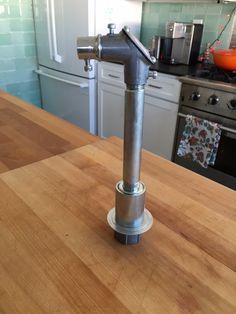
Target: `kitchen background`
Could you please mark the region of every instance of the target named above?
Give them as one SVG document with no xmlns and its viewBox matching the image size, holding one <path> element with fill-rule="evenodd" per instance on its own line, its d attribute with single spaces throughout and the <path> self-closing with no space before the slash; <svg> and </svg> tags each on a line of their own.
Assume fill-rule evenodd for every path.
<svg viewBox="0 0 236 314">
<path fill-rule="evenodd" d="M 36 59 L 35 38 L 31 0 L 0 0 L 0 88 L 10 93 L 36 105 L 41 106 L 39 83 L 37 76 L 33 71 L 36 67 Z M 198 2 L 190 4 L 182 3 L 175 4 L 163 3 L 143 3 L 143 10 L 141 34 L 141 41 L 147 46 L 149 46 L 151 39 L 154 35 L 164 35 L 166 21 L 175 20 L 185 22 L 192 22 L 193 19 L 202 19 L 204 24 L 204 33 L 201 47 L 202 51 L 206 48 L 207 43 L 215 40 L 229 18 L 229 15 L 236 4 L 198 4 Z M 230 31 L 232 28 L 232 20 L 222 35 L 220 46 L 226 49 L 229 45 L 230 37 Z"/>
<path fill-rule="evenodd" d="M 195 19 L 199 20 L 203 20 L 204 28 L 201 49 L 202 53 L 206 48 L 208 43 L 212 43 L 217 37 L 227 22 L 231 13 L 235 6 L 235 3 L 227 4 L 209 4 L 199 3 L 195 3 L 183 4 L 179 3 L 175 4 L 161 3 L 145 3 L 143 6 L 143 10 L 141 34 L 141 40 L 145 46 L 149 47 L 152 36 L 156 35 L 165 36 L 165 26 L 167 21 L 172 21 L 191 22 Z M 217 46 L 217 48 L 228 48 L 230 43 L 230 32 L 232 28 L 233 19 L 232 19 L 223 33 L 220 41 Z"/>
</svg>

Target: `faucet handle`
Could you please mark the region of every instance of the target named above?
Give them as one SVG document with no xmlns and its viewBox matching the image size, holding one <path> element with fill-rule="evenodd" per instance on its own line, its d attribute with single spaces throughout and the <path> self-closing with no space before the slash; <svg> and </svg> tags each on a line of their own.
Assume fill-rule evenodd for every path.
<svg viewBox="0 0 236 314">
<path fill-rule="evenodd" d="M 112 35 L 113 35 L 116 28 L 116 24 L 112 23 L 109 23 L 107 27 L 108 27 L 109 31 L 109 34 Z"/>
<path fill-rule="evenodd" d="M 149 76 L 147 77 L 151 78 L 156 79 L 158 75 L 158 72 L 156 71 L 150 71 L 149 74 Z"/>
<path fill-rule="evenodd" d="M 90 62 L 90 59 L 85 59 L 85 64 L 84 69 L 86 72 L 94 70 L 93 69 L 93 68 Z"/>
</svg>

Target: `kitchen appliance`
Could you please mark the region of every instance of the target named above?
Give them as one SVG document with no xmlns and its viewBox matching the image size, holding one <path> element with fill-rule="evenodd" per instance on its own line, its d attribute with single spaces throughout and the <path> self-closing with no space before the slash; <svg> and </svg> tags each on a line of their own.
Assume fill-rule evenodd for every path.
<svg viewBox="0 0 236 314">
<path fill-rule="evenodd" d="M 117 183 L 116 188 L 116 199 L 115 208 L 109 211 L 107 219 L 109 224 L 115 232 L 115 238 L 123 244 L 133 244 L 138 243 L 140 239 L 140 235 L 147 231 L 152 225 L 153 219 L 149 211 L 144 207 L 145 199 L 145 186 L 140 180 L 141 157 L 144 104 L 144 87 L 149 76 L 149 66 L 155 63 L 155 58 L 151 57 L 148 51 L 125 26 L 120 33 L 114 34 L 115 24 L 109 24 L 110 33 L 104 36 L 100 35 L 96 37 L 78 37 L 78 57 L 85 60 L 86 66 L 85 70 L 93 70 L 89 65 L 90 59 L 94 59 L 124 64 L 124 77 L 126 85 L 125 98 L 124 146 L 123 180 Z"/>
<path fill-rule="evenodd" d="M 186 23 L 181 22 L 177 22 L 171 21 L 166 23 L 166 37 L 173 38 L 181 38 L 185 37 L 186 27 Z"/>
<path fill-rule="evenodd" d="M 236 71 L 236 49 L 229 49 L 227 50 L 215 50 L 211 52 L 213 56 L 213 60 L 215 65 L 220 68 L 225 70 L 232 71 Z"/>
<path fill-rule="evenodd" d="M 93 70 L 89 72 L 84 72 L 84 65 L 82 61 L 78 61 L 76 50 L 76 39 L 78 35 L 85 36 L 91 36 L 106 31 L 104 26 L 112 20 L 117 21 L 117 27 L 121 28 L 125 23 L 129 25 L 134 33 L 139 36 L 141 17 L 142 4 L 136 1 L 96 0 L 33 0 L 36 37 L 38 60 L 38 68 L 36 72 L 39 73 L 41 89 L 43 108 L 48 111 L 81 127 L 92 133 L 97 133 L 96 79 L 96 63 L 92 60 Z"/>
<path fill-rule="evenodd" d="M 197 63 L 200 50 L 201 43 L 203 31 L 203 24 L 191 24 L 186 23 L 185 26 L 186 26 L 184 39 L 181 62 L 184 64 L 193 65 Z"/>
<path fill-rule="evenodd" d="M 150 52 L 152 56 L 153 56 L 157 59 L 159 59 L 160 52 L 161 42 L 162 37 L 160 36 L 153 36 L 151 43 Z"/>
<path fill-rule="evenodd" d="M 229 48 L 232 49 L 236 49 L 236 15 L 234 15 L 233 22 L 232 33 L 231 37 L 230 44 Z"/>
<path fill-rule="evenodd" d="M 160 46 L 158 59 L 164 63 L 171 64 L 178 64 L 182 63 L 182 51 L 184 40 L 184 38 L 175 38 L 165 37 L 161 37 L 160 42 Z"/>
<path fill-rule="evenodd" d="M 229 187 L 236 190 L 236 108 L 236 74 L 233 72 L 222 71 L 214 66 L 210 66 L 209 69 L 204 69 L 197 72 L 195 77 L 184 77 L 180 79 L 182 83 L 182 88 L 180 98 L 179 116 L 177 124 L 177 128 L 174 153 L 172 158 L 174 162 Z M 196 163 L 177 156 L 177 150 L 183 131 L 185 124 L 185 118 L 188 114 L 196 116 L 200 118 L 219 123 L 221 126 L 222 132 L 215 165 L 207 168 L 203 168 Z"/>
<path fill-rule="evenodd" d="M 168 40 L 173 43 L 171 47 L 171 57 L 174 56 L 176 63 L 180 63 L 189 65 L 193 65 L 197 63 L 198 58 L 200 51 L 203 29 L 203 24 L 186 23 L 174 22 L 168 22 L 166 25 L 166 37 L 172 39 Z"/>
</svg>

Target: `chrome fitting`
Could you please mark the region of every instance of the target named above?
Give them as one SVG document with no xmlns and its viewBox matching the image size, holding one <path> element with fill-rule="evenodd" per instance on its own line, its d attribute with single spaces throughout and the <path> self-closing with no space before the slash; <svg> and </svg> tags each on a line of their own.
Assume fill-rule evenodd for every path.
<svg viewBox="0 0 236 314">
<path fill-rule="evenodd" d="M 145 193 L 146 189 L 144 184 L 141 182 L 139 182 L 139 186 L 136 192 L 126 192 L 123 188 L 123 181 L 119 181 L 116 186 L 116 199 L 115 208 L 111 209 L 107 217 L 108 222 L 111 227 L 115 232 L 115 236 L 117 240 L 124 244 L 134 244 L 139 242 L 140 235 L 150 229 L 153 223 L 153 219 L 151 213 L 144 207 Z"/>
</svg>

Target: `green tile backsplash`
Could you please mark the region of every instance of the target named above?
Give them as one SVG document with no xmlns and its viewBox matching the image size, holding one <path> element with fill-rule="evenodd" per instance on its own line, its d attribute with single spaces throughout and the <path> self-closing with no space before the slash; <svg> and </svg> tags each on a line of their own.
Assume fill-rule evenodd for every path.
<svg viewBox="0 0 236 314">
<path fill-rule="evenodd" d="M 40 107 L 41 105 L 38 76 L 33 72 L 37 67 L 36 56 L 35 39 L 32 9 L 32 0 L 0 0 L 0 88 L 33 104 Z"/>
<path fill-rule="evenodd" d="M 204 24 L 204 29 L 201 47 L 201 51 L 203 52 L 209 42 L 212 43 L 216 38 L 228 20 L 230 14 L 236 4 L 211 4 L 197 3 L 182 4 L 180 3 L 176 4 L 172 3 L 143 3 L 143 10 L 141 34 L 141 40 L 146 47 L 150 46 L 151 38 L 155 35 L 165 36 L 165 26 L 167 21 L 172 21 L 191 22 L 195 19 L 202 19 Z M 230 40 L 230 32 L 232 28 L 232 21 L 231 21 L 222 35 L 221 40 L 217 45 L 218 48 L 228 48 Z"/>
</svg>

